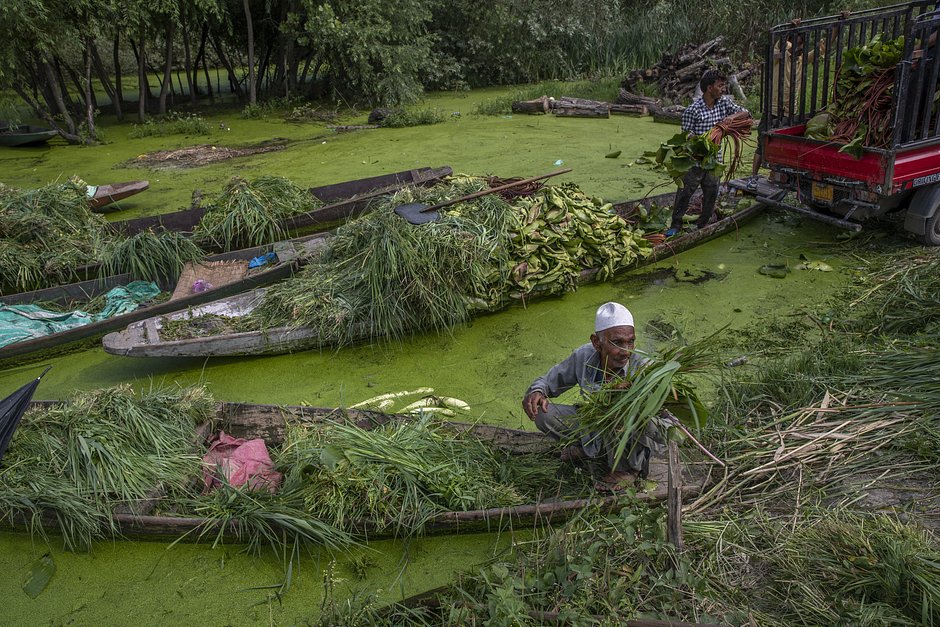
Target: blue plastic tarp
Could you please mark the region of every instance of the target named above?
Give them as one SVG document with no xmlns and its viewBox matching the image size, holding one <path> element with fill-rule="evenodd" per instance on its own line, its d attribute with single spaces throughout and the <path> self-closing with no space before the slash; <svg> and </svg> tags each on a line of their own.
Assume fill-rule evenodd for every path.
<svg viewBox="0 0 940 627">
<path fill-rule="evenodd" d="M 64 331 L 133 311 L 142 303 L 152 299 L 161 292 L 155 283 L 137 281 L 124 286 L 115 287 L 106 294 L 106 305 L 100 313 L 93 315 L 80 310 L 68 312 L 52 312 L 33 304 L 17 305 L 0 305 L 0 347 L 15 343 Z"/>
</svg>

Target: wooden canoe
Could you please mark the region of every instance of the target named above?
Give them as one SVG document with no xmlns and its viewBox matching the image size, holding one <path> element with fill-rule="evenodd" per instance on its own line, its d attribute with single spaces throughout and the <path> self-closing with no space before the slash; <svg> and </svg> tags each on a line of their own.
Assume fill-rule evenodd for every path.
<svg viewBox="0 0 940 627">
<path fill-rule="evenodd" d="M 90 208 L 96 212 L 104 212 L 103 209 L 108 208 L 108 212 L 118 208 L 110 206 L 114 203 L 149 189 L 149 181 L 141 180 L 95 186 L 94 192 L 89 201 Z"/>
<path fill-rule="evenodd" d="M 14 125 L 0 121 L 0 146 L 13 147 L 37 145 L 41 144 L 58 135 L 57 131 L 48 128 L 29 125 Z"/>
<path fill-rule="evenodd" d="M 308 213 L 292 217 L 282 225 L 286 231 L 292 232 L 330 225 L 363 213 L 377 200 L 383 196 L 393 193 L 408 185 L 429 185 L 453 173 L 448 165 L 436 168 L 425 167 L 312 188 L 308 190 L 314 197 L 327 204 Z M 161 227 L 169 231 L 192 232 L 205 214 L 206 208 L 198 207 L 175 212 L 110 223 L 117 232 L 132 235 L 148 229 Z"/>
<path fill-rule="evenodd" d="M 209 436 L 221 430 L 234 437 L 250 439 L 263 438 L 270 449 L 283 443 L 288 424 L 337 421 L 355 424 L 361 428 L 369 429 L 393 420 L 406 420 L 410 417 L 369 411 L 222 402 L 218 404 L 216 418 L 211 427 L 203 424 L 197 428 L 195 437 L 200 443 L 199 450 L 204 452 Z M 444 512 L 433 517 L 424 527 L 425 534 L 471 533 L 561 523 L 588 507 L 596 507 L 603 511 L 609 511 L 624 503 L 624 496 L 589 492 L 576 498 L 548 498 L 528 504 L 479 510 Z M 182 537 L 195 541 L 203 532 L 213 539 L 220 533 L 227 538 L 239 541 L 235 524 L 226 529 L 219 524 L 178 512 L 156 512 L 164 493 L 156 488 L 147 499 L 123 506 L 111 516 L 119 534 L 125 537 L 156 539 L 174 539 Z M 558 445 L 552 438 L 539 432 L 488 425 L 451 422 L 447 426 L 460 432 L 469 433 L 497 449 L 516 455 L 558 455 Z M 665 457 L 655 456 L 651 459 L 649 480 L 655 482 L 655 486 L 630 497 L 631 501 L 657 502 L 666 500 L 668 464 Z M 682 496 L 686 498 L 700 494 L 707 481 L 707 465 L 683 464 Z M 394 530 L 371 521 L 349 521 L 348 530 L 376 539 L 394 536 Z M 43 519 L 43 525 L 53 531 L 57 528 L 54 518 Z M 55 402 L 38 400 L 33 406 L 48 407 Z M 25 526 L 24 518 L 13 515 L 13 521 Z M 194 482 L 203 480 L 201 476 L 192 478 Z"/>
<path fill-rule="evenodd" d="M 230 280 L 208 279 L 214 287 L 194 294 L 191 289 L 193 279 L 188 280 L 188 286 L 177 284 L 174 298 L 165 302 L 140 307 L 134 311 L 63 331 L 14 343 L 0 348 L 0 365 L 15 357 L 18 362 L 29 355 L 42 354 L 52 349 L 61 350 L 76 343 L 90 340 L 139 320 L 169 313 L 268 285 L 290 276 L 304 261 L 305 255 L 321 246 L 327 237 L 324 233 L 279 242 L 272 245 L 240 250 L 206 257 L 197 269 L 189 268 L 188 272 L 198 279 L 200 271 L 211 272 L 222 266 L 235 271 L 227 273 Z M 54 303 L 65 306 L 87 301 L 108 291 L 117 285 L 125 285 L 133 279 L 128 275 L 118 275 L 29 292 L 0 297 L 0 304 L 9 305 L 40 303 Z M 260 267 L 257 271 L 249 272 L 247 266 L 251 259 L 273 251 L 277 256 L 277 261 Z M 187 269 L 183 269 L 182 281 L 186 281 Z M 163 289 L 173 288 L 164 284 Z"/>
<path fill-rule="evenodd" d="M 199 357 L 280 354 L 323 347 L 327 345 L 316 328 L 290 326 L 178 340 L 163 339 L 160 334 L 163 322 L 162 315 L 130 324 L 126 329 L 108 334 L 102 339 L 105 351 L 114 355 L 134 357 Z M 671 256 L 733 230 L 762 211 L 766 205 L 758 201 L 746 208 L 696 231 L 676 237 L 653 247 L 653 255 L 619 271 L 627 272 Z M 265 290 L 259 289 L 202 306 L 165 315 L 169 320 L 192 319 L 208 314 L 236 317 L 249 314 L 263 298 Z M 620 214 L 628 218 L 640 203 L 672 204 L 674 193 L 620 203 L 616 207 Z M 749 190 L 747 181 L 738 180 L 731 183 L 734 188 L 754 193 L 759 197 L 769 197 L 781 193 L 764 181 Z M 583 270 L 578 281 L 583 284 L 593 282 L 599 269 Z M 529 300 L 540 295 L 535 293 L 525 296 Z"/>
</svg>

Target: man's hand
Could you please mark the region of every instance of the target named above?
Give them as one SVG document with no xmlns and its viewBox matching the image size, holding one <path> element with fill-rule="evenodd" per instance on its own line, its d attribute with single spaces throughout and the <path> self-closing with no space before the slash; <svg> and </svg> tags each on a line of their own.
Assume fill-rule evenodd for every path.
<svg viewBox="0 0 940 627">
<path fill-rule="evenodd" d="M 536 416 L 540 410 L 544 412 L 548 410 L 549 403 L 547 398 L 541 391 L 535 390 L 526 395 L 522 403 L 523 408 L 526 414 L 531 420 L 535 420 Z"/>
</svg>

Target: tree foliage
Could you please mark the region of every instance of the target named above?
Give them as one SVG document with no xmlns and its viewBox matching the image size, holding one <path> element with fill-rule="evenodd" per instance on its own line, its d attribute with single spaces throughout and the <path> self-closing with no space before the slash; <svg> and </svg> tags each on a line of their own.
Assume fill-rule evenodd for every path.
<svg viewBox="0 0 940 627">
<path fill-rule="evenodd" d="M 0 50 L 0 91 L 12 89 L 36 116 L 54 124 L 69 141 L 95 141 L 94 112 L 108 103 L 119 117 L 135 107 L 139 119 L 226 92 L 253 103 L 256 97 L 304 97 L 342 100 L 351 105 L 400 105 L 415 101 L 426 88 L 455 88 L 617 74 L 651 64 L 683 43 L 702 41 L 722 33 L 737 55 L 751 58 L 761 53 L 768 27 L 791 19 L 872 6 L 877 0 L 797 0 L 791 4 L 767 0 L 704 0 L 694 3 L 677 0 L 496 0 L 486 3 L 456 0 L 107 0 L 0 0 L 0 20 L 7 36 Z"/>
</svg>

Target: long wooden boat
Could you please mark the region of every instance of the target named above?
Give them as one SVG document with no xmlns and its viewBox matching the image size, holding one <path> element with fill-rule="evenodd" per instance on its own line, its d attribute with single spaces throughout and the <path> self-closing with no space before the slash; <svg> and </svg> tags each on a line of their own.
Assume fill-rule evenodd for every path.
<svg viewBox="0 0 940 627">
<path fill-rule="evenodd" d="M 13 147 L 37 145 L 46 142 L 50 139 L 58 135 L 57 131 L 44 127 L 29 125 L 15 125 L 0 120 L 0 146 Z"/>
<path fill-rule="evenodd" d="M 187 285 L 172 284 L 159 286 L 164 289 L 175 289 L 175 297 L 169 301 L 140 308 L 132 312 L 65 331 L 22 341 L 0 348 L 0 365 L 13 358 L 21 362 L 26 355 L 41 355 L 52 349 L 63 349 L 80 342 L 88 341 L 142 319 L 162 315 L 268 285 L 290 276 L 304 261 L 305 256 L 298 253 L 322 245 L 322 236 L 304 236 L 271 245 L 211 255 L 200 264 L 200 270 L 214 277 L 189 277 Z M 320 215 L 324 222 L 332 222 L 366 210 L 368 205 L 384 193 L 391 193 L 409 184 L 429 185 L 451 174 L 450 167 L 426 168 L 395 174 L 356 180 L 314 189 L 326 199 L 344 198 Z M 85 280 L 61 286 L 10 295 L 0 295 L 0 304 L 54 303 L 63 306 L 71 306 L 75 303 L 87 301 L 131 280 L 127 275 L 96 277 L 99 265 L 91 264 L 76 270 Z M 278 263 L 266 265 L 257 271 L 248 272 L 247 261 L 272 251 L 277 253 Z M 195 278 L 206 278 L 215 288 L 196 293 L 183 289 L 191 286 Z M 400 182 L 388 184 L 398 176 Z M 372 189 L 364 195 L 362 189 Z M 375 184 L 385 185 L 376 189 Z M 229 269 L 216 267 L 224 265 Z"/>
<path fill-rule="evenodd" d="M 377 200 L 408 185 L 429 185 L 453 173 L 448 165 L 436 168 L 424 167 L 333 184 L 310 188 L 309 193 L 326 204 L 310 212 L 292 217 L 281 225 L 286 231 L 293 232 L 333 224 L 340 220 L 351 218 L 364 212 Z M 198 207 L 175 212 L 110 223 L 117 232 L 131 235 L 149 229 L 162 227 L 167 230 L 185 232 L 193 231 L 207 211 L 204 207 Z"/>
<path fill-rule="evenodd" d="M 134 357 L 202 357 L 277 354 L 319 348 L 328 344 L 314 327 L 287 326 L 185 339 L 169 339 L 161 336 L 164 319 L 174 320 L 195 319 L 208 314 L 225 316 L 234 318 L 250 314 L 264 298 L 264 289 L 259 289 L 202 306 L 169 314 L 164 317 L 156 316 L 129 325 L 126 329 L 108 334 L 103 340 L 104 351 L 114 355 Z M 755 216 L 766 207 L 760 200 L 782 193 L 765 182 L 738 180 L 732 182 L 732 187 L 755 194 L 759 201 L 704 228 L 669 240 L 654 246 L 652 256 L 620 270 L 626 272 L 674 255 L 732 230 Z M 671 193 L 617 204 L 617 211 L 626 217 L 631 215 L 641 203 L 671 204 L 675 193 Z M 579 282 L 583 284 L 593 282 L 599 269 L 587 269 L 582 271 Z M 536 293 L 527 295 L 527 299 L 538 297 Z"/>
<path fill-rule="evenodd" d="M 186 267 L 174 285 L 161 285 L 162 289 L 175 289 L 173 297 L 164 302 L 142 306 L 133 311 L 63 331 L 21 341 L 0 347 L 0 365 L 15 357 L 18 362 L 30 355 L 52 350 L 62 350 L 76 343 L 88 341 L 142 319 L 166 314 L 275 283 L 289 276 L 303 264 L 308 256 L 326 241 L 327 234 L 316 234 L 268 245 L 208 256 L 195 267 Z M 38 303 L 54 303 L 63 307 L 70 307 L 107 293 L 111 288 L 132 282 L 130 275 L 122 274 L 29 292 L 0 297 L 0 305 L 14 305 Z M 248 268 L 249 261 L 270 252 L 275 252 L 275 260 L 253 271 Z M 212 285 L 202 291 L 193 291 L 192 287 L 197 278 Z"/>
<path fill-rule="evenodd" d="M 93 212 L 102 212 L 107 207 L 109 211 L 117 208 L 111 206 L 112 204 L 149 189 L 149 181 L 141 180 L 111 184 L 101 185 L 95 187 L 89 201 L 89 205 Z"/>
<path fill-rule="evenodd" d="M 270 449 L 282 445 L 289 424 L 307 424 L 328 421 L 351 423 L 367 430 L 394 420 L 406 420 L 410 417 L 369 411 L 222 402 L 217 405 L 216 420 L 195 429 L 200 451 L 204 451 L 210 435 L 221 430 L 234 437 L 247 439 L 262 438 Z M 442 512 L 424 524 L 424 534 L 474 533 L 561 523 L 590 506 L 607 512 L 625 503 L 623 495 L 598 493 L 589 490 L 584 494 L 559 498 L 547 496 L 536 502 L 521 505 L 477 510 Z M 238 541 L 237 524 L 226 527 L 217 522 L 176 512 L 160 511 L 163 493 L 157 488 L 146 499 L 125 505 L 111 517 L 120 536 L 153 539 L 173 539 L 184 537 L 193 541 L 203 534 L 213 538 L 220 535 Z M 448 427 L 462 433 L 469 433 L 495 448 L 513 455 L 558 455 L 558 444 L 543 433 L 489 425 L 449 422 Z M 655 456 L 651 459 L 649 480 L 655 485 L 630 497 L 632 501 L 666 501 L 668 464 L 665 457 Z M 707 481 L 707 465 L 687 463 L 682 468 L 682 496 L 687 498 L 701 493 Z M 396 530 L 375 521 L 348 521 L 348 530 L 375 539 L 394 536 Z M 43 519 L 43 526 L 55 531 L 55 519 Z M 38 400 L 33 406 L 49 407 L 55 402 Z M 14 523 L 25 524 L 26 520 L 13 516 Z M 203 480 L 201 476 L 192 478 L 194 482 Z"/>
</svg>

